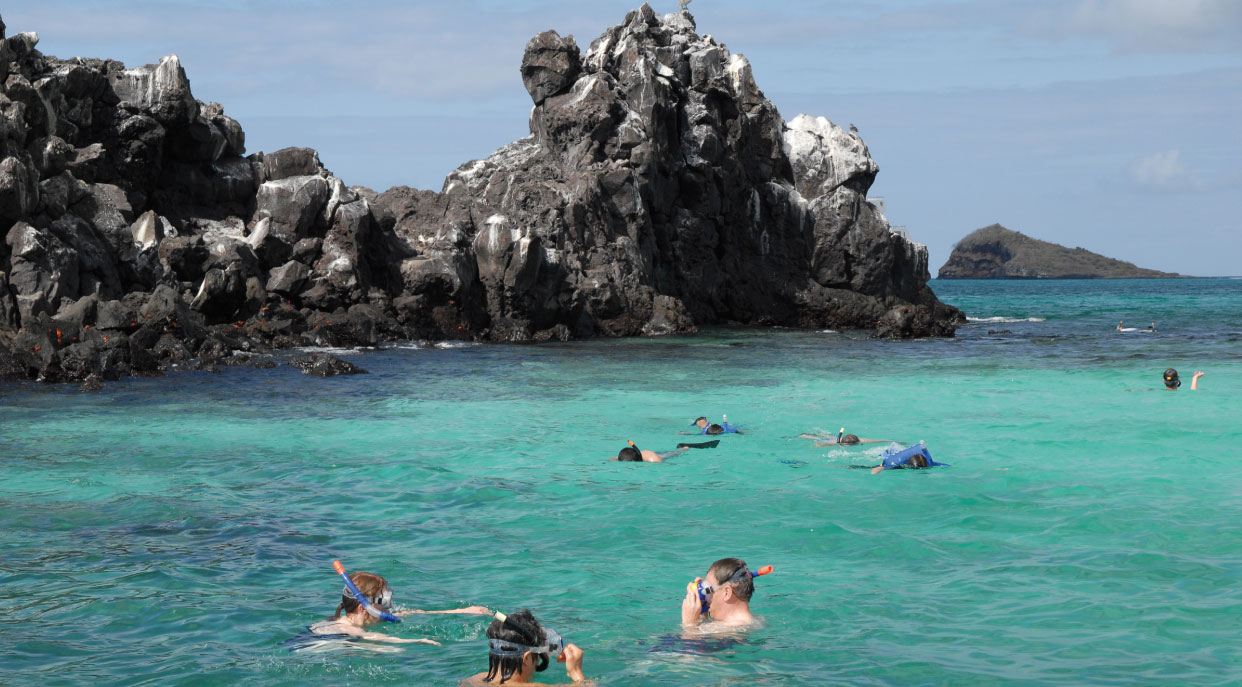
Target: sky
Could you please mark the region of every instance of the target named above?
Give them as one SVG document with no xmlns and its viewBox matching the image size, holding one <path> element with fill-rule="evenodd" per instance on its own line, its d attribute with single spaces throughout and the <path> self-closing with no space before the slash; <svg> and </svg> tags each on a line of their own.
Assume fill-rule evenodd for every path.
<svg viewBox="0 0 1242 687">
<path fill-rule="evenodd" d="M 689 7 L 700 30 L 750 59 L 756 82 L 787 120 L 802 112 L 857 126 L 881 170 L 869 195 L 885 198 L 887 218 L 929 248 L 933 277 L 960 237 L 995 222 L 1040 239 L 1083 248 L 1151 268 L 1194 275 L 1242 275 L 1242 0 L 785 0 L 694 0 Z M 527 40 L 546 29 L 574 35 L 581 49 L 641 4 L 638 0 L 419 1 L 219 0 L 19 0 L 0 9 L 9 34 L 36 30 L 45 55 L 112 58 L 133 67 L 177 53 L 199 100 L 219 102 L 245 129 L 249 153 L 300 145 L 317 149 L 325 166 L 348 184 L 383 190 L 396 184 L 439 190 L 448 172 L 527 134 L 531 103 L 518 69 Z M 677 0 L 654 2 L 657 13 L 677 11 Z"/>
</svg>

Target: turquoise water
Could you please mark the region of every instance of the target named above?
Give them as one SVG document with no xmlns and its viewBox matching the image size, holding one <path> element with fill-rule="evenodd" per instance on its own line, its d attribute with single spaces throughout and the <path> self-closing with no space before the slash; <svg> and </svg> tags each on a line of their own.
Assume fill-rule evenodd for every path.
<svg viewBox="0 0 1242 687">
<path fill-rule="evenodd" d="M 91 395 L 59 387 L 0 386 L 0 608 L 0 683 L 19 685 L 450 685 L 487 667 L 482 617 L 416 618 L 383 631 L 443 641 L 444 645 L 292 653 L 281 644 L 335 609 L 341 588 L 330 561 L 387 576 L 399 602 L 419 609 L 478 604 L 509 610 L 525 607 L 585 650 L 585 673 L 606 685 L 1242 685 L 1242 479 L 1236 447 L 1242 436 L 1242 280 L 933 283 L 940 296 L 976 317 L 1016 320 L 971 323 L 954 340 L 891 342 L 826 332 L 717 330 L 694 337 L 520 346 L 405 347 L 343 354 L 371 375 L 313 380 L 288 367 L 128 380 Z M 735 645 L 688 653 L 674 640 L 685 583 L 724 555 L 777 569 L 758 581 L 753 608 L 767 623 Z M 954 467 L 872 475 L 842 466 L 871 463 L 881 447 L 818 450 L 794 434 L 842 427 L 861 436 L 926 441 L 934 456 Z M 628 438 L 653 451 L 671 448 L 693 416 L 723 414 L 752 431 L 659 465 L 607 463 Z M 1155 390 L 1165 367 L 1178 367 L 1187 385 L 1175 393 Z M 1117 320 L 1160 327 L 1156 334 L 1112 332 Z M 1187 389 L 1194 368 L 1207 371 L 1198 392 Z M 564 669 L 554 665 L 540 680 L 564 683 Z"/>
</svg>

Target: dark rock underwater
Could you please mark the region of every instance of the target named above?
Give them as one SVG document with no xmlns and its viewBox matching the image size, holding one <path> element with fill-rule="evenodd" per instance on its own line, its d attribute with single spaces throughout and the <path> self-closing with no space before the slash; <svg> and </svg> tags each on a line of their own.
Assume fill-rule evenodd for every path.
<svg viewBox="0 0 1242 687">
<path fill-rule="evenodd" d="M 894 232 L 866 195 L 878 171 L 862 140 L 825 119 L 801 115 L 786 123 L 756 85 L 746 59 L 697 31 L 688 11 L 660 17 L 644 4 L 581 51 L 573 39 L 548 31 L 530 39 L 520 75 L 532 98 L 531 135 L 450 173 L 440 193 L 397 186 L 382 193 L 347 185 L 324 168 L 314 150 L 297 148 L 245 156 L 245 132 L 218 104 L 196 101 L 177 56 L 131 70 L 111 60 L 44 57 L 32 32 L 0 37 L 0 321 L 0 378 L 98 382 L 123 376 L 245 362 L 268 350 L 308 346 L 368 346 L 400 339 L 454 339 L 519 342 L 682 333 L 717 324 L 873 329 L 884 337 L 951 336 L 964 317 L 931 293 L 926 248 Z"/>
</svg>

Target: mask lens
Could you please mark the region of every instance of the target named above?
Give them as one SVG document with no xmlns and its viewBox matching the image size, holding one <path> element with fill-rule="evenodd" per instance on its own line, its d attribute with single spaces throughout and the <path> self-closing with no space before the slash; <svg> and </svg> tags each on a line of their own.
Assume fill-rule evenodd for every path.
<svg viewBox="0 0 1242 687">
<path fill-rule="evenodd" d="M 555 631 L 549 628 L 544 628 L 546 637 L 545 646 L 550 659 L 557 659 L 563 651 L 564 643 L 562 637 Z"/>
<path fill-rule="evenodd" d="M 390 587 L 385 587 L 379 596 L 375 601 L 376 605 L 387 610 L 392 608 L 392 601 L 393 593 Z"/>
<path fill-rule="evenodd" d="M 714 588 L 709 586 L 705 586 L 701 580 L 698 584 L 697 589 L 698 595 L 701 603 L 702 613 L 706 613 L 709 606 L 710 595 L 714 592 Z"/>
</svg>

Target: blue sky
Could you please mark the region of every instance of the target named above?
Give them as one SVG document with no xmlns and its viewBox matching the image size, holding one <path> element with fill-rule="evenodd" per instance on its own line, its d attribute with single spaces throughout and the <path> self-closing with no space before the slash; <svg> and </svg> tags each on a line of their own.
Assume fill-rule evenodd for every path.
<svg viewBox="0 0 1242 687">
<path fill-rule="evenodd" d="M 801 111 L 858 126 L 881 170 L 871 194 L 886 198 L 888 218 L 930 248 L 933 276 L 958 238 L 994 221 L 1038 238 L 1086 248 L 1148 267 L 1199 275 L 1242 274 L 1242 0 L 857 0 L 853 2 L 694 0 L 690 6 L 699 28 L 750 59 L 758 85 L 788 120 Z M 526 134 L 531 103 L 517 73 L 525 41 L 544 29 L 575 35 L 581 48 L 641 3 L 615 0 L 506 2 L 466 0 L 448 3 L 221 0 L 112 1 L 24 0 L 0 10 L 9 32 L 38 31 L 46 54 L 113 58 L 135 67 L 177 53 L 200 100 L 220 102 L 244 126 L 249 152 L 299 145 L 317 148 L 326 166 L 347 182 L 381 190 L 399 184 L 438 190 L 448 171 Z M 652 4 L 658 12 L 676 11 L 676 0 Z"/>
</svg>

